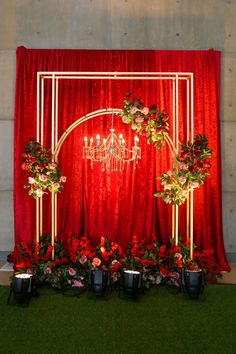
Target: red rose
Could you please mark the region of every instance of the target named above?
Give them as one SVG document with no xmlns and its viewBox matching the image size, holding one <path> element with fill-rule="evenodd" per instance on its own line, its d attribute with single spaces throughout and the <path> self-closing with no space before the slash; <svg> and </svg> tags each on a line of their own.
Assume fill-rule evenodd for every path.
<svg viewBox="0 0 236 354">
<path fill-rule="evenodd" d="M 183 267 L 183 263 L 182 260 L 177 260 L 177 262 L 176 262 L 178 267 L 181 268 Z"/>
<path fill-rule="evenodd" d="M 14 268 L 16 271 L 20 271 L 18 270 L 22 269 L 26 267 L 26 263 L 23 261 L 19 262 L 17 262 L 14 266 Z"/>
<path fill-rule="evenodd" d="M 160 265 L 160 270 L 163 275 L 165 276 L 169 276 L 170 272 L 169 270 L 161 266 Z"/>
<path fill-rule="evenodd" d="M 29 156 L 28 159 L 31 163 L 33 163 L 37 161 L 37 158 L 33 156 Z"/>
<path fill-rule="evenodd" d="M 24 170 L 28 170 L 29 163 L 23 162 L 21 166 L 22 169 Z"/>
<path fill-rule="evenodd" d="M 104 236 L 102 236 L 100 240 L 100 246 L 105 246 L 105 240 L 106 240 Z"/>
</svg>

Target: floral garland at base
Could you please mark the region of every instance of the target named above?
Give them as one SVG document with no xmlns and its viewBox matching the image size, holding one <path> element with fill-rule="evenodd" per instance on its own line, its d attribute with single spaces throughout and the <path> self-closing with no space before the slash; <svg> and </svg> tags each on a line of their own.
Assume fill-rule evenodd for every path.
<svg viewBox="0 0 236 354">
<path fill-rule="evenodd" d="M 145 244 L 144 240 L 140 240 L 134 235 L 126 251 L 118 244 L 114 242 L 110 242 L 106 237 L 101 237 L 100 242 L 96 247 L 92 246 L 85 235 L 79 238 L 70 236 L 63 240 L 57 240 L 55 244 L 55 260 L 51 259 L 52 247 L 50 243 L 50 236 L 41 237 L 40 242 L 29 244 L 22 242 L 16 246 L 9 260 L 14 262 L 14 272 L 25 272 L 34 274 L 38 284 L 45 283 L 49 284 L 53 287 L 61 289 L 65 287 L 74 288 L 86 288 L 88 285 L 88 278 L 89 270 L 94 269 L 102 269 L 111 271 L 113 285 L 119 281 L 122 269 L 136 270 L 142 273 L 145 288 L 162 283 L 166 283 L 180 286 L 180 269 L 202 269 L 206 282 L 216 282 L 221 276 L 221 271 L 214 259 L 214 255 L 212 250 L 205 250 L 201 252 L 194 246 L 194 252 L 193 259 L 190 259 L 190 254 L 189 241 L 185 242 L 180 242 L 177 246 L 173 243 L 160 246 L 156 240 L 149 244 Z"/>
</svg>

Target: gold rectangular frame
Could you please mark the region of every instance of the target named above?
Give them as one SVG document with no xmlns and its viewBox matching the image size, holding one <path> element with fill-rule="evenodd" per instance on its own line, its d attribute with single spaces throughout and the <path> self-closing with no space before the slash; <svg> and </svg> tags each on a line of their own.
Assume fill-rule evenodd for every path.
<svg viewBox="0 0 236 354">
<path fill-rule="evenodd" d="M 186 133 L 187 141 L 193 142 L 194 136 L 194 90 L 193 73 L 185 72 L 69 72 L 47 71 L 45 72 L 37 72 L 37 118 L 36 137 L 38 142 L 44 145 L 44 82 L 46 78 L 52 81 L 52 101 L 51 105 L 52 109 L 51 120 L 51 150 L 54 155 L 58 141 L 58 90 L 60 80 L 66 79 L 77 80 L 81 79 L 96 80 L 109 80 L 172 80 L 173 110 L 172 114 L 173 120 L 173 133 L 172 140 L 177 151 L 178 151 L 179 131 L 179 81 L 186 80 L 186 127 L 187 125 Z M 193 258 L 193 217 L 194 195 L 192 189 L 187 200 L 186 213 L 186 236 L 190 238 L 190 257 Z M 53 249 L 52 258 L 54 258 L 54 244 L 57 233 L 57 193 L 51 192 L 51 242 Z M 43 235 L 43 197 L 36 199 L 36 242 L 39 242 L 40 235 Z M 179 241 L 178 229 L 179 215 L 179 206 L 175 205 L 172 208 L 172 237 L 177 245 Z"/>
</svg>

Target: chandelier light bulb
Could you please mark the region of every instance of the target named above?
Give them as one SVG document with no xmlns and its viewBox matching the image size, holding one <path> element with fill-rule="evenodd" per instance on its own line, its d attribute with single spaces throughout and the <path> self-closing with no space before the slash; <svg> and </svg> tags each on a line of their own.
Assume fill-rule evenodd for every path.
<svg viewBox="0 0 236 354">
<path fill-rule="evenodd" d="M 99 146 L 100 146 L 100 136 L 98 133 L 96 136 L 96 145 Z"/>
</svg>

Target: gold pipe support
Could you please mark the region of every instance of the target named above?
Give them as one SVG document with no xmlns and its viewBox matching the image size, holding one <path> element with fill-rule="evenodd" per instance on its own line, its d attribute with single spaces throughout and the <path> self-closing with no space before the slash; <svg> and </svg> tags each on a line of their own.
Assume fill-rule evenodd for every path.
<svg viewBox="0 0 236 354">
<path fill-rule="evenodd" d="M 191 189 L 190 194 L 190 259 L 193 259 L 193 207 L 194 203 L 193 202 L 194 198 L 194 194 L 193 189 Z"/>
<path fill-rule="evenodd" d="M 179 213 L 179 209 L 178 205 L 175 205 L 175 245 L 178 245 L 179 240 L 178 231 L 178 221 Z"/>
<path fill-rule="evenodd" d="M 176 206 L 172 205 L 172 239 L 175 239 L 175 207 Z"/>
<path fill-rule="evenodd" d="M 40 215 L 39 217 L 40 209 L 40 199 L 42 198 L 37 198 L 36 201 L 36 243 L 40 242 L 39 241 L 40 235 Z"/>
<path fill-rule="evenodd" d="M 51 211 L 52 215 L 51 230 L 51 244 L 53 248 L 52 251 L 52 260 L 54 260 L 55 254 L 54 245 L 55 247 L 55 192 L 52 192 L 51 195 Z"/>
</svg>

